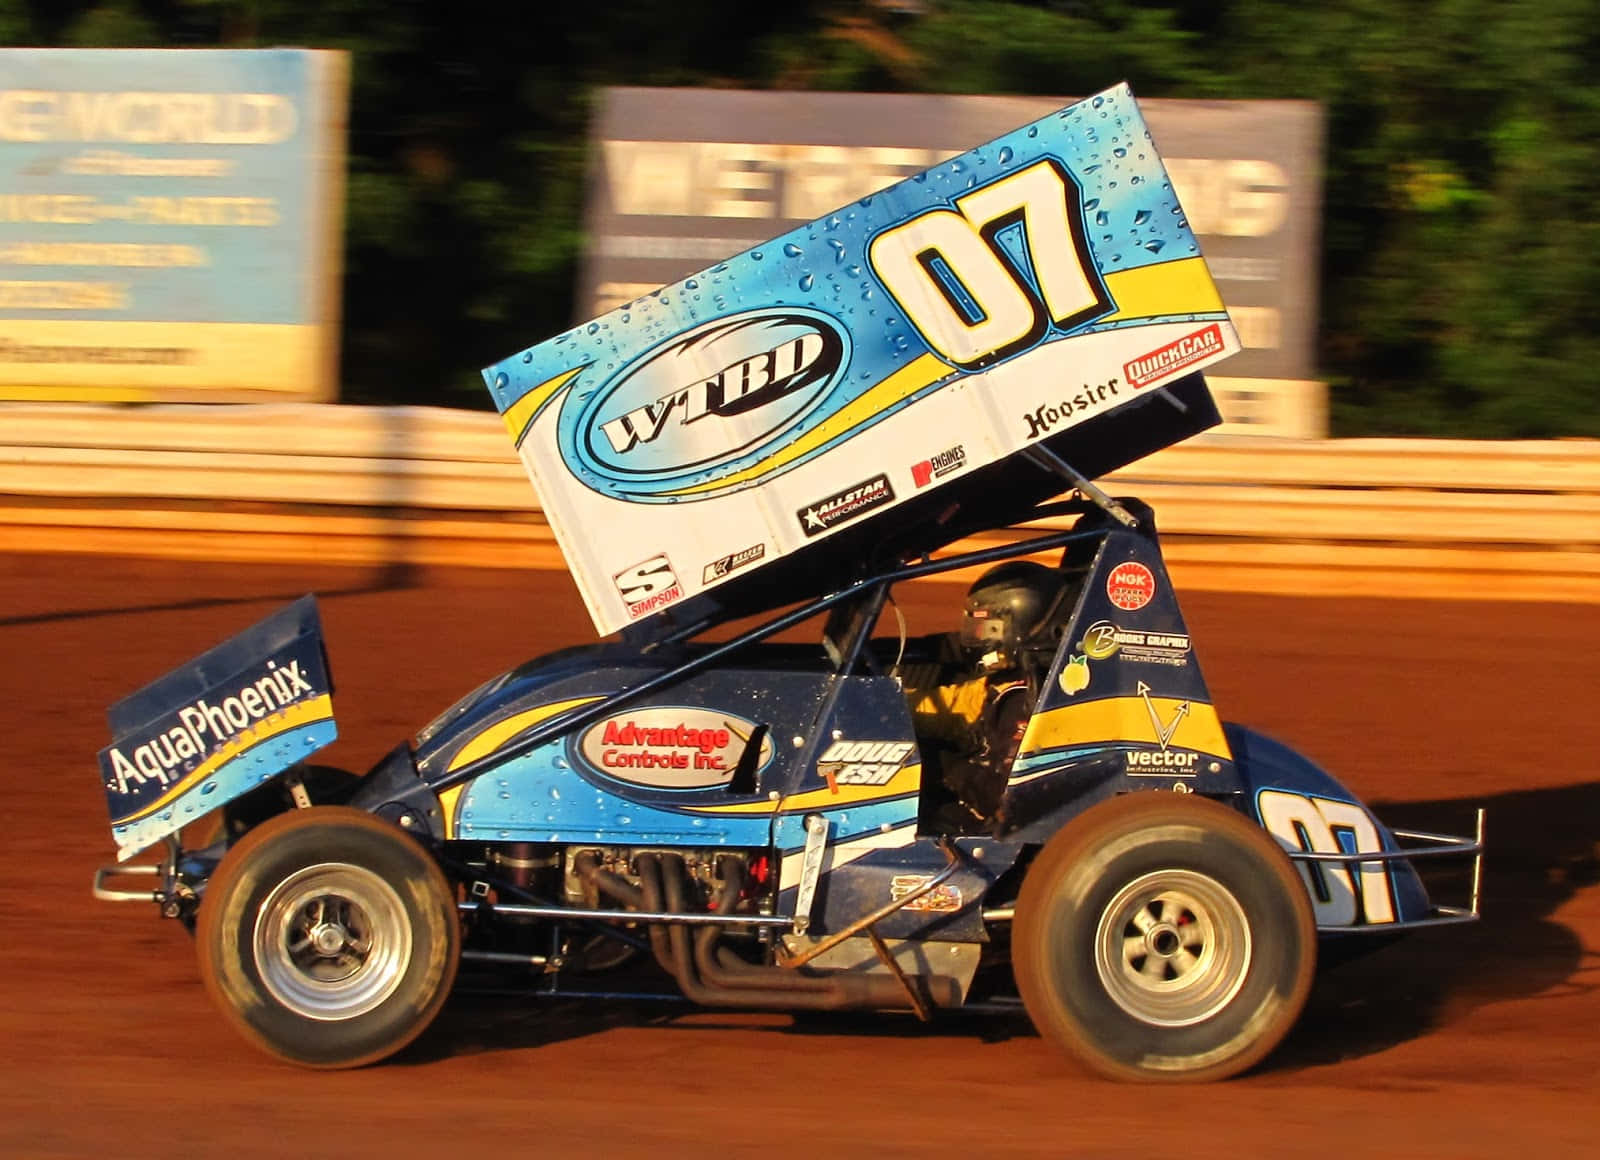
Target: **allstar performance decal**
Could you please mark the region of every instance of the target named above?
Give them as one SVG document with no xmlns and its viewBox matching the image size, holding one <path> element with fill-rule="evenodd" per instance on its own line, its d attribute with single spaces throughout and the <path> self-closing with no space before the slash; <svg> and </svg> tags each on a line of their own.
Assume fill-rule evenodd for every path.
<svg viewBox="0 0 1600 1160">
<path fill-rule="evenodd" d="M 885 473 L 811 504 L 796 513 L 802 530 L 808 538 L 821 534 L 844 522 L 848 521 L 895 500 L 895 494 Z"/>
</svg>

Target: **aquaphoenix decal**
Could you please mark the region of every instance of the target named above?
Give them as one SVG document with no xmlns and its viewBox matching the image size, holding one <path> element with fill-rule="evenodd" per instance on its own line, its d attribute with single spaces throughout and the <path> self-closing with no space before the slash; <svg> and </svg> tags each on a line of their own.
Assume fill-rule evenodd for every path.
<svg viewBox="0 0 1600 1160">
<path fill-rule="evenodd" d="M 154 782 L 163 788 L 180 779 L 193 765 L 263 719 L 292 704 L 316 695 L 318 691 L 298 660 L 290 660 L 281 665 L 269 660 L 262 675 L 246 678 L 230 693 L 200 698 L 176 711 L 176 723 L 134 746 L 114 745 L 102 753 L 102 765 L 108 777 L 108 788 L 125 795 Z"/>
</svg>

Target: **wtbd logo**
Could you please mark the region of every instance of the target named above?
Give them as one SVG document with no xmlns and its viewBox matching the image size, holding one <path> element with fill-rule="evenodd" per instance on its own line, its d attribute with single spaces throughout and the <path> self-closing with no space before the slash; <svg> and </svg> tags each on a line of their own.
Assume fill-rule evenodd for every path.
<svg viewBox="0 0 1600 1160">
<path fill-rule="evenodd" d="M 838 367 L 843 345 L 833 336 L 813 328 L 778 344 L 728 363 L 716 374 L 667 391 L 649 401 L 599 425 L 614 452 L 622 455 L 659 438 L 674 417 L 683 427 L 711 416 L 726 418 L 744 414 L 831 375 Z M 684 355 L 758 323 L 747 322 L 719 328 L 676 345 L 670 353 Z"/>
</svg>

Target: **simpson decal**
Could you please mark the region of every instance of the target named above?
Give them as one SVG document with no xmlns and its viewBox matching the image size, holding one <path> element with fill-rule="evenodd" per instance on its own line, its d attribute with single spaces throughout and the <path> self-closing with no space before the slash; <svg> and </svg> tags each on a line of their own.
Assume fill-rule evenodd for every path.
<svg viewBox="0 0 1600 1160">
<path fill-rule="evenodd" d="M 1127 382 L 1136 389 L 1170 376 L 1180 370 L 1223 353 L 1225 345 L 1221 330 L 1217 325 L 1210 325 L 1125 364 L 1123 369 Z"/>
<path fill-rule="evenodd" d="M 683 590 L 665 553 L 653 557 L 618 573 L 614 578 L 617 589 L 625 604 L 630 620 L 634 620 L 658 610 L 682 598 Z"/>
<path fill-rule="evenodd" d="M 651 707 L 615 715 L 591 726 L 577 743 L 578 752 L 591 767 L 613 779 L 651 788 L 693 790 L 726 785 L 757 726 L 743 717 L 704 709 Z M 770 740 L 763 737 L 757 768 L 765 765 L 773 753 Z"/>
<path fill-rule="evenodd" d="M 1136 611 L 1145 607 L 1154 597 L 1156 584 L 1152 571 L 1145 564 L 1135 561 L 1128 561 L 1114 567 L 1107 579 L 1107 596 L 1117 608 L 1127 611 Z"/>
<path fill-rule="evenodd" d="M 809 505 L 796 513 L 802 530 L 808 538 L 823 533 L 840 524 L 858 517 L 873 509 L 894 501 L 895 495 L 886 475 L 881 474 L 862 483 Z"/>
<path fill-rule="evenodd" d="M 967 464 L 967 454 L 964 446 L 959 444 L 911 466 L 911 473 L 915 487 L 919 489 L 927 486 L 933 481 L 960 470 Z"/>
</svg>

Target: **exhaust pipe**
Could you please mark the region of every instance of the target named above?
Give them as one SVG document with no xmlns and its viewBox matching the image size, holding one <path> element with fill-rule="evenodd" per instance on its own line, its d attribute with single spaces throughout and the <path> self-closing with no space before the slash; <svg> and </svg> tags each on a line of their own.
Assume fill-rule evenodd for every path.
<svg viewBox="0 0 1600 1160">
<path fill-rule="evenodd" d="M 681 925 L 668 930 L 657 924 L 650 926 L 650 940 L 659 963 L 675 978 L 686 997 L 701 1006 L 788 1010 L 905 1009 L 912 1005 L 898 981 L 889 976 L 832 974 L 825 976 L 806 976 L 792 969 L 751 965 L 731 966 L 727 960 L 738 956 L 718 955 L 719 927 L 700 932 L 699 947 L 691 946 L 691 932 Z M 646 852 L 637 861 L 642 888 L 639 893 L 646 909 L 685 914 L 684 876 L 681 858 L 669 854 L 672 864 L 663 878 L 663 856 Z M 719 896 L 719 905 L 730 905 L 737 897 L 737 882 L 729 882 Z M 713 967 L 704 979 L 696 970 L 697 964 Z M 602 890 L 612 886 L 596 876 L 596 883 Z"/>
</svg>

